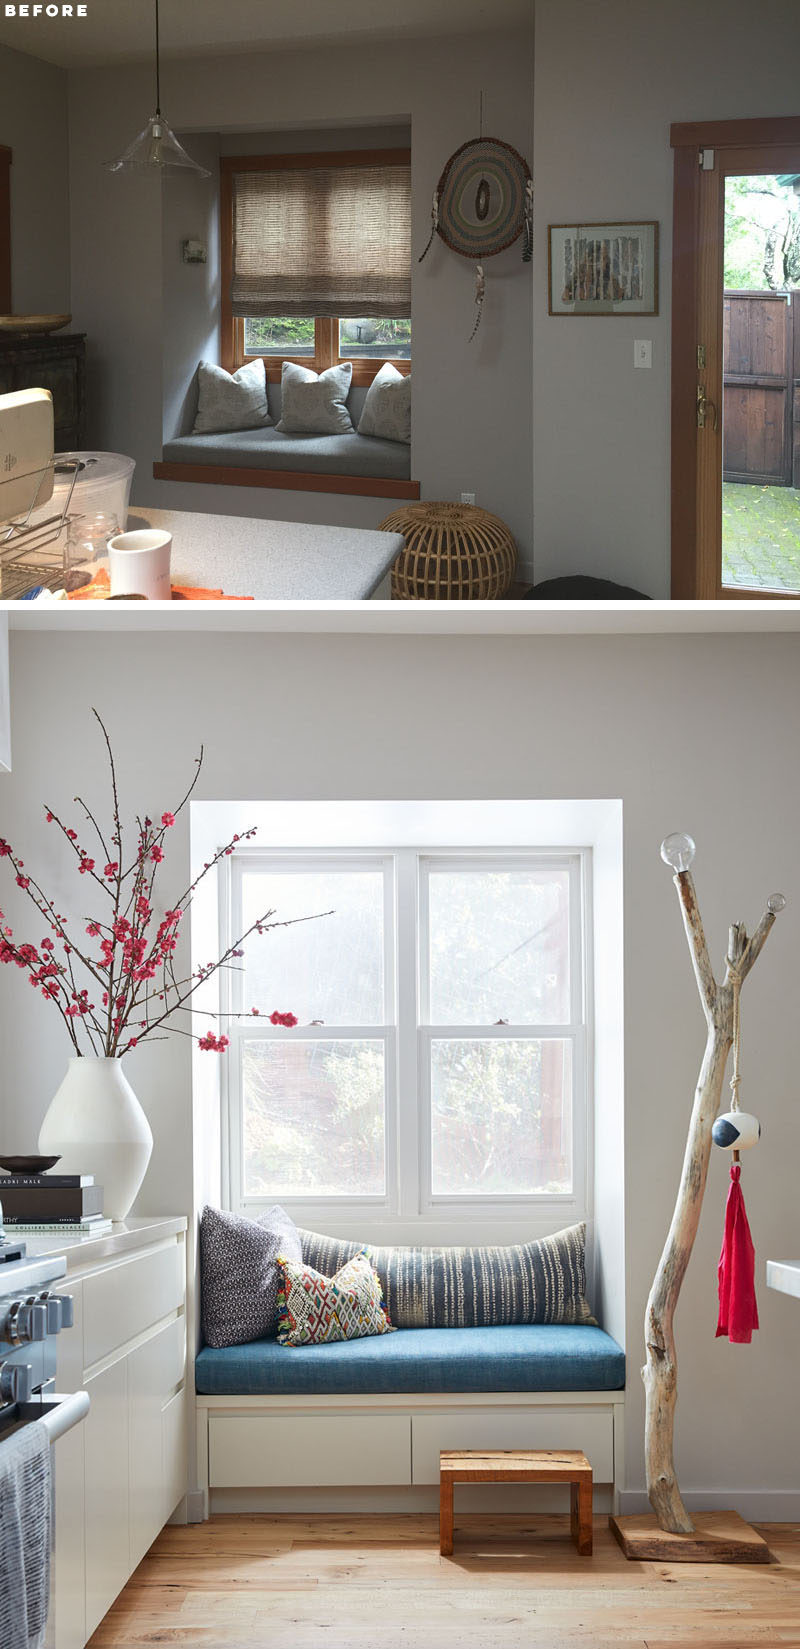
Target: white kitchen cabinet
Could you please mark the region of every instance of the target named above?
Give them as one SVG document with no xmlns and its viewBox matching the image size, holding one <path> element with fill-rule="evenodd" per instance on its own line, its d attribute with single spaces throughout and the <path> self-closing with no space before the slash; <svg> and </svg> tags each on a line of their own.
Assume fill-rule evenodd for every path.
<svg viewBox="0 0 800 1649">
<path fill-rule="evenodd" d="M 74 1327 L 60 1336 L 57 1385 L 63 1393 L 84 1387 L 91 1398 L 87 1419 L 61 1440 L 55 1447 L 56 1519 L 54 1610 L 56 1649 L 82 1649 L 162 1528 L 184 1498 L 187 1487 L 187 1445 L 185 1295 L 185 1219 L 130 1221 L 102 1239 L 67 1239 L 49 1251 L 67 1254 L 68 1270 L 61 1288 L 74 1299 Z M 42 1252 L 44 1239 L 29 1239 L 29 1251 Z"/>
</svg>

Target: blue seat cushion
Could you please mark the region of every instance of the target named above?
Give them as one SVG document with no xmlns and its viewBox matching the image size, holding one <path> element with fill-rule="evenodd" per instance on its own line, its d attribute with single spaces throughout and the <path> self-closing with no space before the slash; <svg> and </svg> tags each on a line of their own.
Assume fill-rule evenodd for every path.
<svg viewBox="0 0 800 1649">
<path fill-rule="evenodd" d="M 625 1354 L 615 1340 L 597 1326 L 525 1325 L 450 1329 L 401 1329 L 391 1334 L 318 1346 L 286 1347 L 269 1338 L 220 1350 L 205 1346 L 195 1359 L 196 1392 L 208 1395 L 292 1395 L 534 1391 L 586 1391 L 623 1389 L 625 1378 Z"/>
</svg>

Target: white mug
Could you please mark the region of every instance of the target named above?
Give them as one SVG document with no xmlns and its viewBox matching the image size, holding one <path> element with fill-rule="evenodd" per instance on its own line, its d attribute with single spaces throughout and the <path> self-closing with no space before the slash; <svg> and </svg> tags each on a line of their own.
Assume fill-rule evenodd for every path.
<svg viewBox="0 0 800 1649">
<path fill-rule="evenodd" d="M 151 600 L 171 600 L 170 563 L 172 540 L 172 534 L 156 529 L 141 529 L 119 534 L 109 540 L 108 548 L 111 596 L 139 595 Z"/>
</svg>

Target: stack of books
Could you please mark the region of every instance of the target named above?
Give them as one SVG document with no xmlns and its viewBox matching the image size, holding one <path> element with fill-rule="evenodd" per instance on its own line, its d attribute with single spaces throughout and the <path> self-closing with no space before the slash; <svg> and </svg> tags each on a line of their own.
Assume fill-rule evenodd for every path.
<svg viewBox="0 0 800 1649">
<path fill-rule="evenodd" d="M 103 1187 L 95 1184 L 93 1175 L 54 1174 L 49 1172 L 37 1174 L 8 1173 L 0 1175 L 0 1201 L 4 1226 L 20 1231 L 95 1234 L 111 1229 L 111 1221 L 103 1217 Z"/>
</svg>

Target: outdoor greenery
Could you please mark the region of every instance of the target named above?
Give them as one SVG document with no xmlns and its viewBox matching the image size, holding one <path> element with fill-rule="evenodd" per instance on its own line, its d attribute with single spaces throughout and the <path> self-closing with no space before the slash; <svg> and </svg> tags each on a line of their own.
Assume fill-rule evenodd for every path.
<svg viewBox="0 0 800 1649">
<path fill-rule="evenodd" d="M 315 347 L 315 321 L 313 317 L 263 318 L 250 318 L 245 321 L 245 348 L 247 354 L 313 354 Z M 351 355 L 383 353 L 398 358 L 406 358 L 410 355 L 411 319 L 362 319 L 344 319 L 340 323 L 340 346 L 342 354 Z"/>
<path fill-rule="evenodd" d="M 725 483 L 723 489 L 723 583 L 734 587 L 767 588 L 800 592 L 800 491 L 791 487 L 759 486 Z"/>
<path fill-rule="evenodd" d="M 739 176 L 727 178 L 725 190 L 725 250 L 724 285 L 727 290 L 781 290 L 800 287 L 800 197 L 794 185 L 781 182 L 774 176 Z"/>
</svg>

